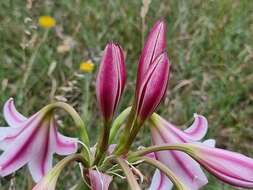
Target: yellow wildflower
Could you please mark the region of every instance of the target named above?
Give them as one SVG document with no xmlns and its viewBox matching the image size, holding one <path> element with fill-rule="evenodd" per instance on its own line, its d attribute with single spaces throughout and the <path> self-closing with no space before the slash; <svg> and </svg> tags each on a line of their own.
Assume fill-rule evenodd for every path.
<svg viewBox="0 0 253 190">
<path fill-rule="evenodd" d="M 40 15 L 39 20 L 38 22 L 40 27 L 45 28 L 51 28 L 55 26 L 56 22 L 54 18 L 50 16 L 41 16 Z"/>
<path fill-rule="evenodd" d="M 80 66 L 80 70 L 87 73 L 91 73 L 94 69 L 94 63 L 90 60 L 82 62 L 81 62 Z"/>
</svg>

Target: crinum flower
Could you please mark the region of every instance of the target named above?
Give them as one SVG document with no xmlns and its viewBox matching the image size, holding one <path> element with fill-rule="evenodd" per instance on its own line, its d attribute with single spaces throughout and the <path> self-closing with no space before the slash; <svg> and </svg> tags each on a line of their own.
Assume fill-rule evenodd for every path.
<svg viewBox="0 0 253 190">
<path fill-rule="evenodd" d="M 58 126 L 54 118 L 53 112 L 51 106 L 46 106 L 39 111 L 28 118 L 25 117 L 16 110 L 12 97 L 4 104 L 4 117 L 10 127 L 0 127 L 0 147 L 3 151 L 0 157 L 0 175 L 3 177 L 8 175 L 14 172 L 23 166 L 27 164 L 33 178 L 37 183 L 52 167 L 53 156 L 55 153 L 61 155 L 68 155 L 76 152 L 78 147 L 77 144 L 77 139 L 64 136 L 58 132 Z"/>
</svg>

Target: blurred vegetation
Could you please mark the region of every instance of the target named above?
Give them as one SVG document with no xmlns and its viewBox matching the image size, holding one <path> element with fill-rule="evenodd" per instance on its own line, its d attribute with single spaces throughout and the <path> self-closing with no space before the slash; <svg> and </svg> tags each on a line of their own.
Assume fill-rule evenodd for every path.
<svg viewBox="0 0 253 190">
<path fill-rule="evenodd" d="M 134 93 L 137 63 L 143 42 L 148 30 L 157 19 L 164 18 L 168 25 L 168 52 L 172 66 L 169 86 L 165 100 L 159 107 L 158 112 L 171 121 L 180 126 L 190 124 L 194 112 L 205 115 L 209 122 L 209 132 L 208 137 L 216 139 L 218 146 L 253 156 L 252 146 L 253 134 L 253 64 L 253 0 L 214 0 L 210 1 L 194 0 L 170 0 L 152 1 L 148 9 L 147 15 L 141 16 L 142 1 L 132 0 L 128 1 L 120 0 L 116 1 L 110 0 L 106 1 L 64 0 L 53 1 L 49 0 L 28 0 L 24 1 L 10 0 L 0 1 L 0 107 L 10 96 L 14 97 L 19 111 L 28 116 L 50 102 L 57 100 L 63 100 L 74 106 L 83 116 L 88 125 L 94 144 L 100 125 L 99 114 L 96 103 L 95 92 L 95 73 L 87 74 L 79 71 L 79 64 L 86 60 L 92 60 L 98 69 L 102 51 L 106 43 L 111 40 L 119 42 L 123 47 L 127 55 L 128 84 L 121 102 L 119 111 L 131 103 L 131 99 Z M 0 180 L 0 189 L 10 189 L 16 185 L 16 189 L 26 189 L 26 169 L 22 169 L 15 176 Z M 65 171 L 61 178 L 59 189 L 66 189 L 77 182 L 78 168 L 74 168 Z M 56 19 L 56 27 L 47 31 L 37 26 L 38 17 L 42 15 L 50 15 Z M 223 189 L 227 190 L 233 188 L 218 181 L 211 177 L 209 185 L 203 188 L 209 190 Z M 75 129 L 69 121 L 64 118 L 62 123 L 64 133 L 75 137 Z M 150 143 L 147 127 L 139 135 L 148 134 L 143 138 L 137 139 L 137 144 L 146 144 Z M 1 125 L 6 125 L 1 114 L 0 119 Z M 118 189 L 114 183 L 112 189 Z"/>
</svg>

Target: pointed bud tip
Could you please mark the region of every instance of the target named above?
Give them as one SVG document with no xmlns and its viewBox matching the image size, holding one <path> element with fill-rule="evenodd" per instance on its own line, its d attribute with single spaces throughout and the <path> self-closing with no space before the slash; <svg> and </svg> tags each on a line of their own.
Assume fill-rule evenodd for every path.
<svg viewBox="0 0 253 190">
<path fill-rule="evenodd" d="M 119 43 L 114 41 L 108 41 L 106 45 L 107 46 L 116 46 L 120 47 Z"/>
<path fill-rule="evenodd" d="M 105 51 L 107 51 L 109 49 L 117 49 L 117 47 L 120 51 L 124 51 L 123 50 L 119 43 L 118 42 L 110 41 L 106 44 L 106 46 L 104 50 Z"/>
<path fill-rule="evenodd" d="M 161 30 L 166 30 L 166 23 L 165 19 L 161 19 L 157 21 L 154 26 L 154 29 L 159 28 Z"/>
<path fill-rule="evenodd" d="M 10 97 L 7 101 L 8 102 L 14 102 L 14 98 Z"/>
<path fill-rule="evenodd" d="M 161 18 L 161 19 L 157 21 L 161 26 L 166 26 L 166 20 L 163 18 Z"/>
</svg>

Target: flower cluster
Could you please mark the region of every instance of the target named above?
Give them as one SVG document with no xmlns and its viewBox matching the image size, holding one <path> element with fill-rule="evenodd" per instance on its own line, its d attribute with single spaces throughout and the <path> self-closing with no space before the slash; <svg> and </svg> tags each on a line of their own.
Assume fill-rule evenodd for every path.
<svg viewBox="0 0 253 190">
<path fill-rule="evenodd" d="M 97 102 L 101 113 L 103 126 L 95 147 L 90 146 L 88 133 L 82 120 L 76 111 L 68 104 L 61 102 L 49 104 L 28 118 L 17 112 L 12 97 L 4 105 L 4 117 L 9 127 L 0 127 L 0 147 L 3 151 L 0 157 L 0 176 L 4 177 L 16 171 L 27 164 L 30 172 L 36 184 L 32 189 L 37 190 L 54 190 L 59 176 L 65 166 L 74 161 L 79 163 L 82 176 L 81 183 L 93 190 L 104 190 L 108 189 L 114 177 L 120 177 L 127 180 L 131 190 L 141 190 L 143 175 L 137 166 L 145 163 L 154 167 L 155 171 L 148 190 L 165 190 L 174 188 L 181 190 L 198 190 L 207 184 L 208 180 L 202 168 L 206 170 L 221 180 L 236 187 L 253 188 L 253 159 L 240 154 L 221 149 L 215 147 L 215 140 L 211 139 L 203 140 L 208 130 L 208 121 L 203 115 L 195 114 L 193 123 L 185 130 L 180 129 L 154 112 L 162 100 L 166 91 L 170 70 L 170 63 L 166 51 L 166 21 L 158 21 L 151 30 L 144 45 L 139 61 L 135 94 L 132 106 L 128 107 L 116 117 L 115 116 L 126 82 L 125 56 L 122 47 L 118 44 L 111 42 L 106 45 L 97 76 L 96 87 Z M 80 135 L 77 139 L 64 136 L 58 132 L 58 126 L 54 116 L 56 109 L 63 109 L 72 117 Z M 131 147 L 138 132 L 143 128 L 145 122 L 145 127 L 149 127 L 151 132 L 151 145 L 147 147 L 141 147 L 137 150 L 133 151 Z M 92 72 L 94 65 L 90 63 L 84 63 L 79 67 L 86 72 Z M 54 166 L 52 160 L 55 153 L 59 155 L 68 155 Z M 82 146 L 78 149 L 78 143 Z M 75 183 L 75 187 L 80 185 Z"/>
</svg>

